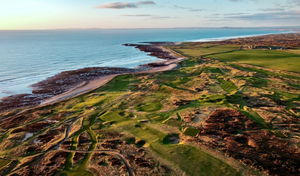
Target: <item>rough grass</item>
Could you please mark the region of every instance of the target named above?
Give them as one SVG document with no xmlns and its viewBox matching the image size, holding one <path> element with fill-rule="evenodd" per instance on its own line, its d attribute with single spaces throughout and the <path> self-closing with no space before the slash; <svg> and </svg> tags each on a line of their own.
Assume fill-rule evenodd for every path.
<svg viewBox="0 0 300 176">
<path fill-rule="evenodd" d="M 0 170 L 11 162 L 10 160 L 2 159 L 0 157 Z"/>
<path fill-rule="evenodd" d="M 300 49 L 293 49 L 285 51 L 286 52 L 290 53 L 299 54 L 300 56 Z"/>
</svg>

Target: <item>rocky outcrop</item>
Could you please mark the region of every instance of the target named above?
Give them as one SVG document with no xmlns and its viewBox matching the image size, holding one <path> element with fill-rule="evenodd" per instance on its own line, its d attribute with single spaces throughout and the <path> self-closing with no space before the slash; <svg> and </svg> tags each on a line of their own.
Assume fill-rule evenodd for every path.
<svg viewBox="0 0 300 176">
<path fill-rule="evenodd" d="M 160 45 L 154 44 L 149 45 L 145 44 L 123 44 L 126 46 L 131 46 L 136 48 L 144 52 L 149 53 L 150 56 L 154 56 L 162 59 L 166 59 L 168 60 L 172 59 L 176 59 L 178 58 L 171 53 L 165 50 L 161 47 L 161 42 Z"/>
</svg>

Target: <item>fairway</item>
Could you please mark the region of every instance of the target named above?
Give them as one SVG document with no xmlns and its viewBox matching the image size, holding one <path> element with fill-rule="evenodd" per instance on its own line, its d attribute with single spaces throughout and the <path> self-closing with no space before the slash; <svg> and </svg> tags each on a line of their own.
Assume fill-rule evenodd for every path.
<svg viewBox="0 0 300 176">
<path fill-rule="evenodd" d="M 184 55 L 195 57 L 198 57 L 210 54 L 226 52 L 235 50 L 239 49 L 239 46 L 235 45 L 197 45 L 193 43 L 187 43 L 183 45 L 178 47 L 179 46 L 172 47 L 170 47 L 179 53 L 180 53 Z"/>
<path fill-rule="evenodd" d="M 242 175 L 229 165 L 214 157 L 192 146 L 179 144 L 180 145 L 163 145 L 159 143 L 153 143 L 150 148 L 155 151 L 157 154 L 166 159 L 174 162 L 175 165 L 185 171 L 188 175 L 213 176 L 235 176 Z"/>
<path fill-rule="evenodd" d="M 300 72 L 300 50 L 295 49 L 289 50 L 262 50 L 258 49 L 250 50 L 240 50 L 240 47 L 236 45 L 215 45 L 201 44 L 185 43 L 178 46 L 171 46 L 170 48 L 183 55 L 191 57 L 204 57 L 220 59 L 222 61 L 231 62 L 254 65 L 268 68 L 272 69 L 288 71 L 295 72 Z"/>
<path fill-rule="evenodd" d="M 290 53 L 287 51 L 264 50 L 240 50 L 238 51 L 234 51 L 225 53 L 208 55 L 208 57 L 216 58 L 227 62 L 234 62 L 246 64 L 250 64 L 258 66 L 260 66 L 273 69 L 289 71 L 296 72 L 300 72 L 300 55 L 298 54 Z"/>
</svg>

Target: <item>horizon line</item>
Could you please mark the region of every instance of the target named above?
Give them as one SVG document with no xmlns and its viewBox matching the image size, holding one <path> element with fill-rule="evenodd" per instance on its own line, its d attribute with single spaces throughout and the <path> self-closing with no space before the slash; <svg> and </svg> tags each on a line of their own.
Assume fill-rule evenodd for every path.
<svg viewBox="0 0 300 176">
<path fill-rule="evenodd" d="M 126 30 L 145 29 L 224 29 L 229 28 L 227 29 L 242 28 L 275 28 L 273 29 L 280 28 L 300 28 L 300 26 L 249 26 L 243 27 L 239 26 L 235 27 L 228 26 L 225 26 L 221 27 L 156 27 L 150 28 L 152 27 L 148 27 L 142 28 L 144 27 L 136 28 L 59 28 L 37 29 L 39 28 L 33 29 L 0 29 L 0 31 L 39 31 L 56 30 Z"/>
</svg>

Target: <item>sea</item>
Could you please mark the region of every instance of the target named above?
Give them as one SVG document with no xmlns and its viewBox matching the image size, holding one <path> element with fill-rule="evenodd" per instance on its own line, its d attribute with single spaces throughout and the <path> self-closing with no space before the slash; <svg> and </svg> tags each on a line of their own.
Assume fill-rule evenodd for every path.
<svg viewBox="0 0 300 176">
<path fill-rule="evenodd" d="M 149 56 L 145 53 L 138 50 L 132 47 L 123 46 L 124 43 L 161 42 L 207 41 L 249 36 L 287 32 L 283 30 L 279 30 L 275 28 L 184 28 L 177 28 L 175 29 L 96 29 L 74 30 L 35 30 L 13 31 L 0 31 L 0 98 L 14 94 L 31 93 L 31 85 L 59 73 L 63 71 L 78 69 L 88 67 L 122 67 L 133 68 L 139 65 L 159 60 L 155 57 Z"/>
</svg>

